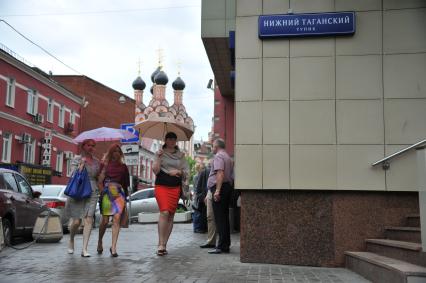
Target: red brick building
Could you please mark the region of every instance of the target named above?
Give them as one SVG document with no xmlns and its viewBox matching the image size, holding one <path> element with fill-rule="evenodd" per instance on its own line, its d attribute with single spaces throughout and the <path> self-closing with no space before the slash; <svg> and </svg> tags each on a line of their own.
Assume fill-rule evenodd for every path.
<svg viewBox="0 0 426 283">
<path fill-rule="evenodd" d="M 214 109 L 213 128 L 212 139 L 219 138 L 224 139 L 226 146 L 226 151 L 231 155 L 229 156 L 234 156 L 234 96 L 223 96 L 220 91 L 219 87 L 215 83 L 214 94 Z"/>
<path fill-rule="evenodd" d="M 77 151 L 77 145 L 73 143 L 72 139 L 80 130 L 82 98 L 61 86 L 47 74 L 35 67 L 31 67 L 0 49 L 0 162 L 2 167 L 11 167 L 24 173 L 32 184 L 43 183 L 66 184 L 71 173 L 70 160 Z"/>
<path fill-rule="evenodd" d="M 84 107 L 82 108 L 81 131 L 89 130 L 101 127 L 120 128 L 121 124 L 134 122 L 135 104 L 135 100 L 109 87 L 86 76 L 70 75 L 56 75 L 52 78 L 68 89 L 82 97 L 84 101 Z M 100 160 L 112 142 L 98 142 L 95 154 Z"/>
</svg>

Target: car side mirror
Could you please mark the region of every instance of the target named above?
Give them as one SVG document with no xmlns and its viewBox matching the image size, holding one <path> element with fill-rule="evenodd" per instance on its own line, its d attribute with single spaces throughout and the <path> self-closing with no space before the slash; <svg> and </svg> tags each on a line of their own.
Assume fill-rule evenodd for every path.
<svg viewBox="0 0 426 283">
<path fill-rule="evenodd" d="M 37 191 L 33 192 L 33 197 L 35 198 L 39 198 L 41 196 L 41 192 Z"/>
</svg>

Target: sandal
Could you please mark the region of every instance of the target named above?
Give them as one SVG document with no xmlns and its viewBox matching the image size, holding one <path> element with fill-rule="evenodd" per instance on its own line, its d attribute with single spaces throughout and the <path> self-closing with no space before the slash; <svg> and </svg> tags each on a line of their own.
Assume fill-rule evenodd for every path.
<svg viewBox="0 0 426 283">
<path fill-rule="evenodd" d="M 156 253 L 157 256 L 164 256 L 165 254 L 165 250 L 157 250 Z"/>
<path fill-rule="evenodd" d="M 103 252 L 103 245 L 98 242 L 97 251 L 98 254 L 102 254 Z"/>
</svg>

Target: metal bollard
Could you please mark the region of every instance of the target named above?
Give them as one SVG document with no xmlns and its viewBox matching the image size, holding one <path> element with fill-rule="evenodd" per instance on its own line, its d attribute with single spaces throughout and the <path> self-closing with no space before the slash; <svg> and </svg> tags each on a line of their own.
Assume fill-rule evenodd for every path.
<svg viewBox="0 0 426 283">
<path fill-rule="evenodd" d="M 61 221 L 59 215 L 51 211 L 43 211 L 38 217 L 34 226 L 32 235 L 36 242 L 51 243 L 58 242 L 63 238 L 63 233 Z"/>
</svg>

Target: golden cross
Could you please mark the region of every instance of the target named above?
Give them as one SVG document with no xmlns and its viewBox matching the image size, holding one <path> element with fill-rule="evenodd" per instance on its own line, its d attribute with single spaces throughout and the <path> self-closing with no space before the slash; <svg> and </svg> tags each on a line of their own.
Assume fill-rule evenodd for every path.
<svg viewBox="0 0 426 283">
<path fill-rule="evenodd" d="M 180 76 L 181 72 L 181 69 L 182 63 L 179 59 L 177 63 L 178 76 Z"/>
<path fill-rule="evenodd" d="M 163 51 L 164 51 L 160 46 L 157 50 L 158 54 L 158 63 L 159 67 L 163 67 L 163 63 L 162 65 L 164 58 Z"/>
<path fill-rule="evenodd" d="M 137 62 L 138 66 L 138 74 L 140 77 L 141 69 L 141 62 L 142 64 L 140 57 L 139 58 Z"/>
</svg>

